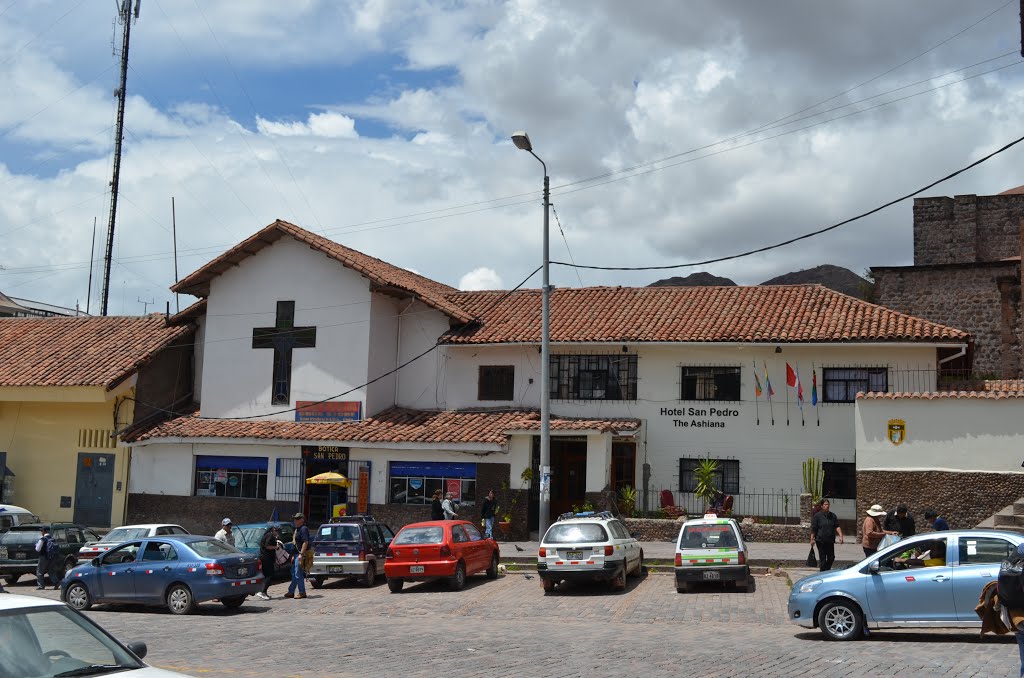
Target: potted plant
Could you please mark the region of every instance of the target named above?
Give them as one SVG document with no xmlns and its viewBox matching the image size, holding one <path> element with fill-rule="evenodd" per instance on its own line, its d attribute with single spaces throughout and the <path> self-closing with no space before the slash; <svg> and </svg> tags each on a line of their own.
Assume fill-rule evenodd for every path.
<svg viewBox="0 0 1024 678">
<path fill-rule="evenodd" d="M 619 492 L 619 500 L 620 510 L 625 517 L 632 517 L 636 506 L 637 492 L 636 488 L 628 485 L 621 488 Z"/>
<path fill-rule="evenodd" d="M 519 493 L 512 497 L 507 507 L 498 505 L 495 509 L 495 514 L 499 529 L 503 534 L 507 535 L 511 527 L 514 512 L 519 500 Z M 526 486 L 533 478 L 533 469 L 528 467 L 521 472 L 521 484 L 519 490 L 523 490 Z M 507 494 L 509 488 L 507 484 L 503 482 L 502 485 L 503 494 Z"/>
<path fill-rule="evenodd" d="M 706 506 L 710 506 L 718 491 L 714 484 L 715 479 L 718 469 L 718 465 L 716 460 L 706 459 L 700 462 L 693 472 L 696 483 L 695 494 L 704 502 Z"/>
</svg>

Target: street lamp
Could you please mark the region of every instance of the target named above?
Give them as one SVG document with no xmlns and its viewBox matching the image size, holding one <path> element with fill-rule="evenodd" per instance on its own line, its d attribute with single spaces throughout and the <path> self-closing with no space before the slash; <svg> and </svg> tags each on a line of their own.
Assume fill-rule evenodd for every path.
<svg viewBox="0 0 1024 678">
<path fill-rule="evenodd" d="M 539 538 L 543 538 L 550 520 L 549 486 L 550 480 L 550 412 L 549 404 L 550 392 L 549 372 L 550 368 L 550 297 L 549 274 L 549 217 L 550 201 L 549 178 L 546 165 L 534 152 L 528 135 L 524 130 L 513 134 L 511 138 L 517 148 L 528 152 L 541 163 L 544 171 L 543 196 L 544 213 L 543 234 L 541 358 L 541 415 L 539 513 Z"/>
</svg>

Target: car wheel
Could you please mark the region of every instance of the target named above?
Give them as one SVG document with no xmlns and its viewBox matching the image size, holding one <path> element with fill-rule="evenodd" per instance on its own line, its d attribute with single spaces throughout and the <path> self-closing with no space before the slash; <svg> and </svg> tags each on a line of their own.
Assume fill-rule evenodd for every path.
<svg viewBox="0 0 1024 678">
<path fill-rule="evenodd" d="M 321 576 L 315 576 L 310 579 L 311 586 L 315 589 L 321 589 L 325 582 L 325 578 Z"/>
<path fill-rule="evenodd" d="M 367 562 L 366 569 L 362 581 L 363 586 L 367 588 L 372 588 L 376 581 L 376 567 L 374 562 Z"/>
<path fill-rule="evenodd" d="M 498 575 L 498 556 L 496 553 L 492 555 L 492 557 L 490 565 L 486 571 L 486 576 L 490 579 L 497 579 Z"/>
<path fill-rule="evenodd" d="M 67 590 L 65 596 L 65 602 L 74 609 L 80 611 L 85 611 L 90 609 L 92 605 L 92 599 L 87 589 L 84 584 L 77 582 L 70 585 Z"/>
<path fill-rule="evenodd" d="M 21 574 L 14 574 L 5 576 L 5 580 L 8 585 L 13 586 L 19 581 Z"/>
<path fill-rule="evenodd" d="M 458 591 L 464 588 L 466 581 L 466 572 L 464 563 L 460 561 L 457 565 L 453 576 L 449 580 L 449 587 L 451 590 Z"/>
<path fill-rule="evenodd" d="M 641 549 L 638 561 L 633 572 L 633 576 L 640 577 L 643 572 L 643 562 L 644 558 L 643 556 L 643 552 Z"/>
<path fill-rule="evenodd" d="M 862 636 L 863 622 L 860 609 L 854 604 L 845 600 L 833 600 L 826 603 L 820 610 L 817 618 L 819 627 L 827 639 L 837 641 L 853 640 Z"/>
<path fill-rule="evenodd" d="M 546 595 L 554 591 L 557 584 L 554 581 L 550 580 L 541 579 L 541 586 L 544 593 Z"/>
<path fill-rule="evenodd" d="M 387 578 L 387 584 L 389 589 L 391 593 L 399 593 L 402 591 L 404 583 L 402 579 L 394 578 Z"/>
<path fill-rule="evenodd" d="M 688 589 L 687 584 L 683 583 L 677 583 L 676 586 L 677 593 L 683 594 L 687 593 Z"/>
<path fill-rule="evenodd" d="M 621 570 L 609 581 L 610 589 L 613 591 L 620 592 L 624 591 L 626 587 L 627 566 L 624 560 Z"/>
<path fill-rule="evenodd" d="M 180 584 L 176 584 L 169 589 L 166 598 L 167 606 L 171 613 L 178 615 L 186 615 L 191 613 L 195 610 L 196 604 L 190 590 L 187 586 Z"/>
<path fill-rule="evenodd" d="M 72 569 L 77 566 L 78 562 L 75 557 L 69 557 L 64 561 L 63 568 L 57 572 L 58 579 L 58 583 L 63 579 L 66 573 Z"/>
<path fill-rule="evenodd" d="M 227 609 L 237 609 L 244 603 L 247 596 L 243 595 L 239 595 L 237 596 L 232 596 L 220 599 L 220 601 Z"/>
</svg>

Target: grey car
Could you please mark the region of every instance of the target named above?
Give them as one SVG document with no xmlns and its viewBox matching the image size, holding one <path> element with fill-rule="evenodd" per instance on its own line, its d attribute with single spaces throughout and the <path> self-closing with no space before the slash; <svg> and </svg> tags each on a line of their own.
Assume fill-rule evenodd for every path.
<svg viewBox="0 0 1024 678">
<path fill-rule="evenodd" d="M 987 583 L 997 580 L 1001 562 L 1010 556 L 1024 540 L 1024 535 L 990 530 L 928 532 L 905 539 L 847 569 L 818 573 L 800 580 L 793 585 L 788 604 L 789 621 L 807 628 L 818 628 L 830 640 L 850 640 L 860 638 L 865 629 L 940 627 L 964 628 L 979 627 L 981 623 L 975 611 L 982 590 Z"/>
</svg>

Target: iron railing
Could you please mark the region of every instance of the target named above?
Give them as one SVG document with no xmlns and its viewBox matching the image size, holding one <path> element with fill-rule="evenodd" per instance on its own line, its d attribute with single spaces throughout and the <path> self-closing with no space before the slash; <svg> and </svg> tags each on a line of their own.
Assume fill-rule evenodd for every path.
<svg viewBox="0 0 1024 678">
<path fill-rule="evenodd" d="M 732 511 L 730 516 L 739 520 L 749 517 L 758 522 L 765 522 L 775 524 L 799 524 L 800 509 L 799 504 L 800 490 L 763 489 L 747 492 L 732 494 Z M 688 516 L 702 516 L 709 505 L 695 493 L 670 491 L 676 506 L 684 510 Z M 665 489 L 654 495 L 660 499 Z"/>
</svg>

